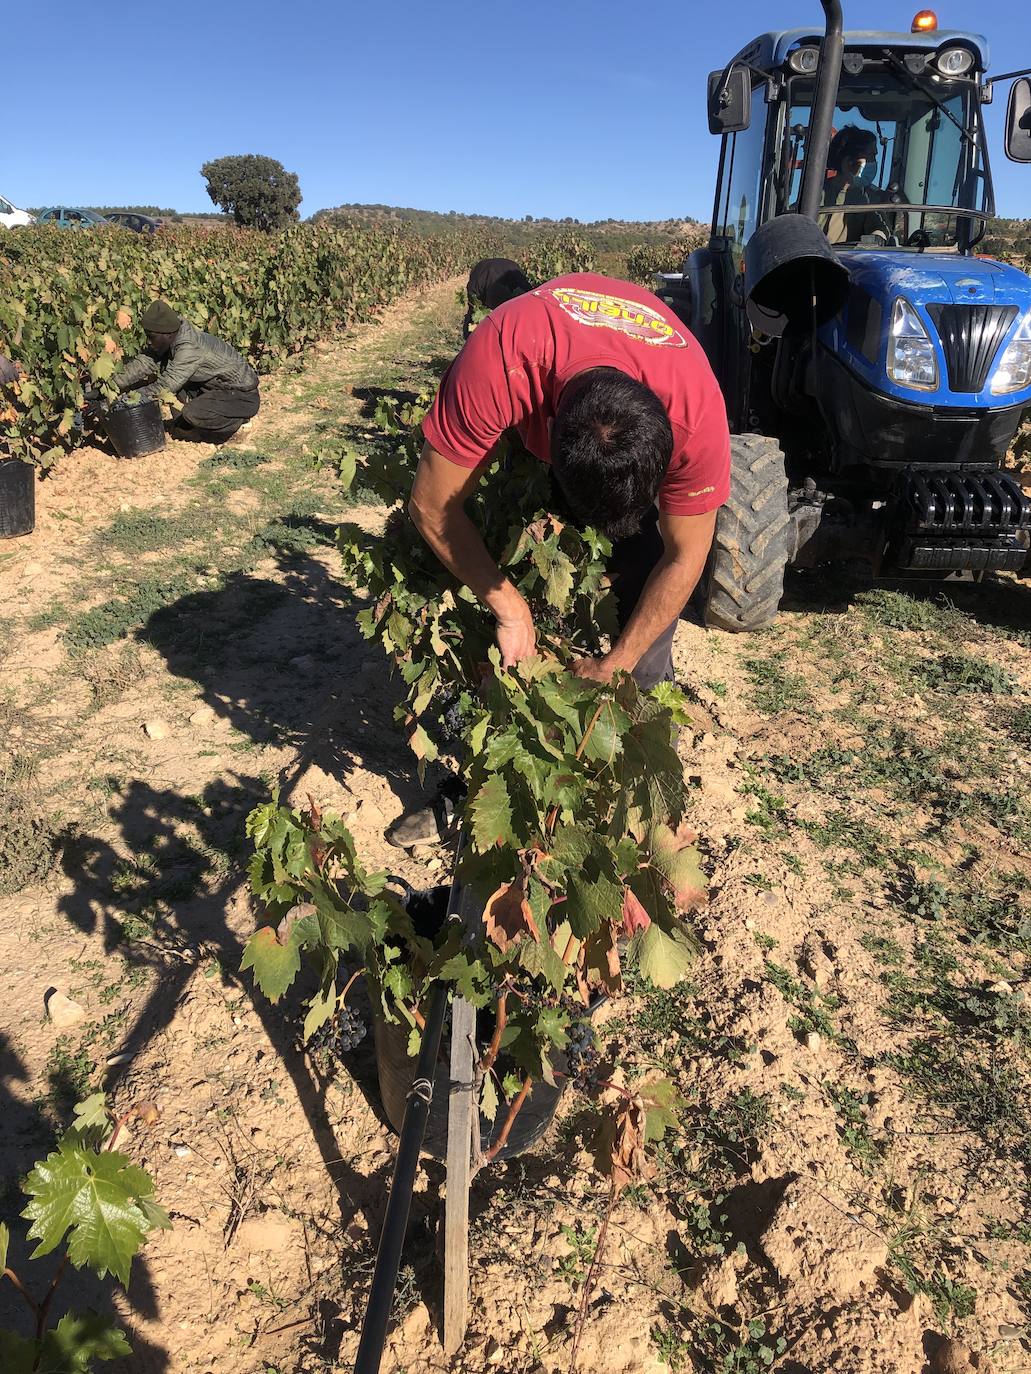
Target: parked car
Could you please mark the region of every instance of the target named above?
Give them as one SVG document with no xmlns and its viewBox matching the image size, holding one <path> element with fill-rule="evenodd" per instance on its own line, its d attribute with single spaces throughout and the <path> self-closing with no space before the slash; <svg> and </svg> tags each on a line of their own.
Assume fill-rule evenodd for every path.
<svg viewBox="0 0 1031 1374">
<path fill-rule="evenodd" d="M 109 212 L 106 217 L 108 221 L 121 227 L 140 233 L 153 233 L 163 225 L 163 220 L 139 213 L 133 212 Z"/>
<path fill-rule="evenodd" d="M 53 224 L 63 228 L 69 227 L 74 228 L 99 227 L 110 225 L 109 220 L 93 211 L 85 208 L 59 207 L 52 207 L 41 211 L 37 221 L 41 224 Z"/>
<path fill-rule="evenodd" d="M 35 224 L 35 218 L 28 212 L 18 208 L 4 198 L 0 196 L 0 226 L 11 228 Z"/>
</svg>

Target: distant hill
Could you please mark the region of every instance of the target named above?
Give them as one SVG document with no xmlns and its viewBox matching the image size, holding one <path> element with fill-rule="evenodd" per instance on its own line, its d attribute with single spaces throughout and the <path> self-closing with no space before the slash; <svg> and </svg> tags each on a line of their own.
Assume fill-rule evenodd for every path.
<svg viewBox="0 0 1031 1374">
<path fill-rule="evenodd" d="M 519 220 L 453 211 L 448 213 L 376 204 L 344 204 L 315 212 L 311 220 L 342 220 L 372 225 L 389 224 L 404 224 L 418 233 L 429 236 L 446 233 L 457 226 L 492 230 L 515 250 L 523 246 L 544 232 L 574 229 L 592 242 L 600 253 L 624 252 L 636 245 L 682 239 L 698 231 L 698 222 L 688 217 L 654 221 L 627 221 L 612 219 L 584 222 L 573 218 L 553 219 L 527 216 Z"/>
</svg>

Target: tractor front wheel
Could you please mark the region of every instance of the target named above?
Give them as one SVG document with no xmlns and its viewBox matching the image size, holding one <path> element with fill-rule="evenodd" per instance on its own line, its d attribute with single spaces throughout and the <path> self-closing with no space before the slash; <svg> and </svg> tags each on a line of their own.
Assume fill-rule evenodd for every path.
<svg viewBox="0 0 1031 1374">
<path fill-rule="evenodd" d="M 702 588 L 703 616 L 705 625 L 733 632 L 757 630 L 774 623 L 783 591 L 784 572 L 788 559 L 788 489 L 783 452 L 776 440 L 760 434 L 731 435 L 731 482 L 729 499 L 718 512 L 712 549 Z"/>
</svg>

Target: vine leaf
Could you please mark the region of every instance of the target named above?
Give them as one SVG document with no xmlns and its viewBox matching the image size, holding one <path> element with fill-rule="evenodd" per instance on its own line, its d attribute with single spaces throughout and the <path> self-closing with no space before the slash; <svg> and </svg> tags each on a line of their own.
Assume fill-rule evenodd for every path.
<svg viewBox="0 0 1031 1374">
<path fill-rule="evenodd" d="M 82 1145 L 71 1131 L 46 1159 L 37 1163 L 25 1181 L 24 1190 L 31 1199 L 21 1215 L 32 1222 L 27 1238 L 39 1240 L 33 1258 L 53 1252 L 68 1232 L 68 1255 L 75 1267 L 89 1266 L 102 1278 L 111 1271 L 124 1286 L 128 1284 L 131 1261 L 152 1226 L 170 1226 L 167 1217 L 152 1201 L 153 1185 L 148 1175 L 117 1151 L 99 1153 Z M 144 1212 L 141 1200 L 149 1204 Z"/>
<path fill-rule="evenodd" d="M 512 808 L 505 780 L 498 774 L 493 774 L 488 778 L 469 803 L 474 842 L 478 851 L 483 852 L 497 845 L 515 845 L 515 839 L 512 828 Z"/>
<path fill-rule="evenodd" d="M 65 1314 L 55 1327 L 47 1332 L 42 1342 L 37 1374 L 89 1374 L 94 1360 L 108 1361 L 131 1355 L 132 1351 L 124 1332 L 94 1312 Z"/>
<path fill-rule="evenodd" d="M 6 1266 L 7 1255 L 9 1246 L 10 1234 L 9 1229 L 6 1224 L 0 1222 L 0 1274 Z"/>
<path fill-rule="evenodd" d="M 587 937 L 582 950 L 582 976 L 589 986 L 600 985 L 610 994 L 618 994 L 622 989 L 622 976 L 614 929 L 611 923 L 606 922 L 595 932 Z"/>
<path fill-rule="evenodd" d="M 483 916 L 486 935 L 503 954 L 527 935 L 535 942 L 540 942 L 540 935 L 525 889 L 525 879 L 516 882 L 506 883 L 493 892 L 485 904 Z"/>
<path fill-rule="evenodd" d="M 653 863 L 673 887 L 678 908 L 684 912 L 706 904 L 708 899 L 706 879 L 701 867 L 700 853 L 692 842 L 695 837 L 694 832 L 683 827 L 675 834 L 665 825 L 657 825 L 652 832 Z"/>
<path fill-rule="evenodd" d="M 646 910 L 630 887 L 624 888 L 622 913 L 622 926 L 624 934 L 627 938 L 631 938 L 640 931 L 646 931 L 651 923 L 651 918 Z"/>
<path fill-rule="evenodd" d="M 0 1329 L 0 1366 L 6 1374 L 33 1374 L 38 1348 L 36 1341 L 26 1339 L 10 1331 Z"/>
<path fill-rule="evenodd" d="M 614 1195 L 618 1196 L 625 1188 L 635 1181 L 649 1176 L 653 1172 L 645 1153 L 647 1122 L 646 1107 L 639 1096 L 630 1096 L 625 1090 L 613 1087 L 602 1094 L 603 1114 L 595 1145 L 595 1165 L 602 1174 L 610 1179 Z"/>
<path fill-rule="evenodd" d="M 299 921 L 309 917 L 317 915 L 317 908 L 312 902 L 297 903 L 287 911 L 277 927 L 275 933 L 277 943 L 285 947 L 291 943 L 293 926 Z"/>
<path fill-rule="evenodd" d="M 338 461 L 338 475 L 343 493 L 349 491 L 353 483 L 357 469 L 357 454 L 351 446 L 345 446 Z"/>
<path fill-rule="evenodd" d="M 658 988 L 665 990 L 671 989 L 685 978 L 694 961 L 694 947 L 684 931 L 677 930 L 669 935 L 653 922 L 641 936 L 638 948 L 639 966 L 642 975 Z"/>
<path fill-rule="evenodd" d="M 619 918 L 622 906 L 620 887 L 603 874 L 592 880 L 571 875 L 568 880 L 566 914 L 573 934 L 581 939 L 586 938 L 602 925 Z"/>
<path fill-rule="evenodd" d="M 274 1004 L 291 985 L 300 969 L 300 952 L 293 939 L 285 946 L 280 943 L 273 928 L 267 926 L 257 929 L 248 942 L 241 963 L 241 970 L 253 968 L 256 985 Z"/>
<path fill-rule="evenodd" d="M 489 1072 L 484 1075 L 481 1087 L 479 1109 L 482 1116 L 492 1124 L 496 1119 L 499 1103 L 499 1097 L 493 1074 Z"/>
</svg>

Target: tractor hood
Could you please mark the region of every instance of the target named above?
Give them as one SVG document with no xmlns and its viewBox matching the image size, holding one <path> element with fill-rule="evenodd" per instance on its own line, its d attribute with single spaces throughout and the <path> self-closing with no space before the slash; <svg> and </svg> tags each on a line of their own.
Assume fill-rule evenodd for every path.
<svg viewBox="0 0 1031 1374">
<path fill-rule="evenodd" d="M 869 387 L 910 404 L 971 409 L 1011 407 L 1031 403 L 1031 383 L 1018 391 L 996 393 L 992 388 L 1003 354 L 1018 333 L 1031 329 L 1031 280 L 1023 271 L 998 261 L 955 254 L 879 249 L 854 249 L 838 254 L 852 278 L 846 307 L 820 330 L 820 341 Z M 921 323 L 936 353 L 938 384 L 932 388 L 900 385 L 888 373 L 888 349 L 893 313 L 901 297 Z"/>
</svg>

